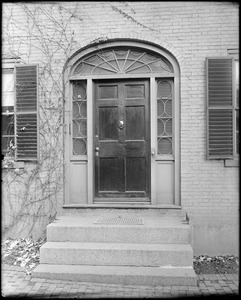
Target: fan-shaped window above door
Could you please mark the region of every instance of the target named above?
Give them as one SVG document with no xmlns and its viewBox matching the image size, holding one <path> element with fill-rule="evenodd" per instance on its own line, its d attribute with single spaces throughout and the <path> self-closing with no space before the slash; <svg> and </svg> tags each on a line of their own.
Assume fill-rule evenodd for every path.
<svg viewBox="0 0 241 300">
<path fill-rule="evenodd" d="M 173 68 L 169 61 L 168 61 L 163 57 L 156 53 L 149 51 L 143 51 L 143 49 L 122 47 L 118 47 L 120 48 L 115 48 L 100 50 L 79 60 L 73 70 L 73 75 L 79 75 L 77 74 L 86 75 L 112 75 L 124 74 L 163 73 L 173 73 Z"/>
</svg>

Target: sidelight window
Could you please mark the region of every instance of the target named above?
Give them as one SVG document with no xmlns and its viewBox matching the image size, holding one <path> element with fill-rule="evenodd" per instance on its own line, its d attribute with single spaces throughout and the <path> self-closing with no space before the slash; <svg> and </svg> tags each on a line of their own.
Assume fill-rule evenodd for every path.
<svg viewBox="0 0 241 300">
<path fill-rule="evenodd" d="M 74 81 L 72 85 L 73 90 L 72 95 L 72 125 L 73 133 L 72 138 L 73 148 L 72 146 L 73 151 L 73 155 L 86 155 L 87 153 L 87 104 L 86 85 L 86 81 Z"/>
<path fill-rule="evenodd" d="M 173 154 L 173 137 L 172 133 L 173 121 L 173 114 L 172 110 L 173 102 L 173 81 L 169 79 L 162 79 L 157 81 L 157 144 L 158 154 L 162 155 L 169 154 Z"/>
</svg>

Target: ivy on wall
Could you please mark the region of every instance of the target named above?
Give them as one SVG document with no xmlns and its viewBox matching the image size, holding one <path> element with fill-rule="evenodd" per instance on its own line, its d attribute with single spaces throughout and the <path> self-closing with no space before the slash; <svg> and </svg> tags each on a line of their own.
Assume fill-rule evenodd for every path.
<svg viewBox="0 0 241 300">
<path fill-rule="evenodd" d="M 72 51 L 74 44 L 73 35 L 69 34 L 69 24 L 74 17 L 81 23 L 81 19 L 76 15 L 74 11 L 70 11 L 59 4 L 41 5 L 20 3 L 12 7 L 6 7 L 6 16 L 3 20 L 3 46 L 6 57 L 10 56 L 21 57 L 21 64 L 32 63 L 39 63 L 39 128 L 40 156 L 38 162 L 26 162 L 20 168 L 10 159 L 3 162 L 4 166 L 2 179 L 3 219 L 3 234 L 10 236 L 32 236 L 38 239 L 43 233 L 43 228 L 51 221 L 57 210 L 57 203 L 58 195 L 63 195 L 63 107 L 64 103 L 62 77 L 63 66 Z M 25 17 L 24 23 L 18 16 L 17 10 Z"/>
<path fill-rule="evenodd" d="M 89 24 L 93 24 L 93 29 L 91 35 L 94 43 L 108 40 L 108 34 L 99 24 L 81 2 L 77 2 L 67 5 L 57 2 L 35 3 L 19 2 L 12 4 L 3 4 L 3 10 L 2 35 L 3 57 L 19 57 L 21 64 L 35 63 L 39 64 L 39 133 L 40 155 L 38 162 L 25 162 L 24 166 L 17 167 L 11 159 L 4 161 L 5 167 L 2 174 L 2 200 L 3 234 L 12 237 L 27 237 L 40 238 L 44 233 L 44 229 L 56 213 L 58 206 L 63 204 L 58 199 L 63 199 L 64 171 L 63 148 L 64 119 L 63 68 L 67 60 L 77 49 L 81 48 L 81 42 L 86 36 L 86 30 L 90 29 Z M 149 31 L 153 29 L 139 22 L 134 9 L 128 2 L 116 2 L 115 5 L 103 2 L 103 6 L 114 14 L 118 14 L 136 26 Z M 74 28 L 78 28 L 78 32 L 82 32 L 83 36 L 76 36 Z"/>
</svg>

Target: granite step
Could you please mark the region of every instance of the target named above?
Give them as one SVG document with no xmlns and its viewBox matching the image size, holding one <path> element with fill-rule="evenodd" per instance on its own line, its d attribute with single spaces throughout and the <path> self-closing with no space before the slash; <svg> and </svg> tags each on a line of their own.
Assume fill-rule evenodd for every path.
<svg viewBox="0 0 241 300">
<path fill-rule="evenodd" d="M 128 224 L 118 224 L 113 223 L 111 224 L 97 223 L 98 216 L 80 217 L 66 217 L 62 217 L 47 226 L 47 240 L 53 242 L 95 242 L 118 243 L 141 243 L 154 244 L 152 243 L 161 244 L 159 243 L 168 244 L 166 243 L 175 244 L 184 244 L 191 243 L 191 233 L 190 226 L 187 224 L 181 223 L 180 220 L 174 217 L 150 218 L 146 217 L 140 218 L 143 220 L 143 224 L 138 225 Z"/>
<path fill-rule="evenodd" d="M 131 266 L 163 266 L 167 265 L 176 266 L 192 266 L 193 260 L 193 252 L 192 247 L 188 244 L 144 244 L 122 243 L 93 243 L 71 242 L 46 242 L 40 249 L 40 264 L 54 264 L 69 265 L 73 264 L 82 265 Z"/>
<path fill-rule="evenodd" d="M 32 277 L 43 278 L 54 280 L 65 280 L 82 282 L 105 283 L 112 284 L 129 285 L 152 286 L 168 286 L 172 285 L 179 286 L 197 286 L 197 280 L 195 272 L 191 267 L 181 268 L 167 266 L 165 267 L 147 267 L 113 266 L 104 266 L 82 265 L 66 265 L 44 264 L 39 264 L 32 273 Z"/>
</svg>

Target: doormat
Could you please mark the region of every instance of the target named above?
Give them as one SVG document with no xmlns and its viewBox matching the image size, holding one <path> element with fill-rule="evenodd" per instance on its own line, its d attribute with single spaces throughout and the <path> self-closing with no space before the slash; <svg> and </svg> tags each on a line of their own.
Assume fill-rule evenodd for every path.
<svg viewBox="0 0 241 300">
<path fill-rule="evenodd" d="M 115 224 L 122 225 L 144 225 L 144 221 L 143 218 L 129 217 L 123 217 L 119 216 L 117 217 L 101 217 L 97 219 L 98 220 L 93 223 L 96 224 L 102 224 L 117 225 Z"/>
</svg>

